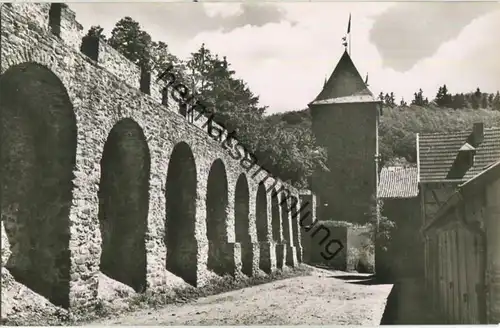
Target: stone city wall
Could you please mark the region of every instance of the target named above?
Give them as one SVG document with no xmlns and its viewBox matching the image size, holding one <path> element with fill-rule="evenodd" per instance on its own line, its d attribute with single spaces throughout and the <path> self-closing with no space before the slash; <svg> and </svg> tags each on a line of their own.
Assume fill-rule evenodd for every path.
<svg viewBox="0 0 500 328">
<path fill-rule="evenodd" d="M 3 4 L 1 11 L 1 59 L 0 98 L 2 102 L 2 273 L 5 268 L 17 281 L 61 307 L 82 311 L 96 303 L 101 273 L 138 291 L 169 289 L 185 283 L 200 287 L 216 276 L 227 275 L 270 273 L 285 265 L 295 266 L 301 258 L 300 229 L 285 207 L 278 205 L 284 196 L 272 197 L 270 191 L 284 187 L 299 199 L 299 191 L 274 178 L 245 158 L 238 158 L 208 135 L 202 119 L 196 124 L 188 123 L 171 98 L 167 105 L 162 104 L 163 81 L 142 78 L 140 69 L 102 41 L 84 55 L 80 49 L 85 32 L 68 6 L 52 3 L 13 4 Z"/>
</svg>

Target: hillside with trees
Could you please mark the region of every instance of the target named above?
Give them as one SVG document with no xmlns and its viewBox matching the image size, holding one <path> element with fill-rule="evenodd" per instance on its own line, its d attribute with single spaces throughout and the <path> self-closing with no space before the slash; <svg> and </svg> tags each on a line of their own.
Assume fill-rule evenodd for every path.
<svg viewBox="0 0 500 328">
<path fill-rule="evenodd" d="M 153 69 L 160 71 L 172 64 L 175 72 L 186 86 L 215 113 L 215 120 L 235 132 L 237 139 L 256 155 L 261 165 L 274 175 L 300 188 L 309 188 L 312 172 L 318 169 L 325 170 L 326 151 L 322 148 L 318 147 L 312 133 L 310 109 L 271 115 L 266 115 L 267 107 L 259 105 L 259 97 L 253 93 L 244 81 L 236 77 L 227 58 L 213 53 L 203 45 L 185 60 L 181 60 L 170 52 L 168 45 L 161 41 L 155 41 L 131 17 L 126 17 L 117 22 L 108 39 L 100 26 L 92 26 L 85 38 L 100 38 L 140 67 L 143 72 L 149 72 Z M 403 98 L 397 105 L 394 93 L 380 93 L 379 98 L 383 104 L 383 112 L 380 129 L 380 147 L 383 163 L 396 158 L 404 158 L 410 162 L 416 162 L 415 133 L 467 129 L 471 127 L 473 122 L 484 121 L 487 126 L 500 126 L 500 93 L 490 94 L 481 92 L 479 88 L 473 92 L 462 94 L 450 94 L 445 84 L 437 91 L 436 96 L 429 100 L 422 90 L 416 91 L 409 105 Z"/>
<path fill-rule="evenodd" d="M 392 160 L 404 158 L 408 163 L 416 163 L 416 133 L 424 133 L 441 132 L 463 130 L 470 130 L 474 122 L 484 122 L 486 127 L 500 127 L 500 111 L 488 109 L 472 109 L 468 108 L 457 110 L 446 108 L 440 108 L 433 104 L 425 106 L 412 105 L 402 106 L 383 106 L 379 129 L 379 144 L 382 164 Z M 309 126 L 311 120 L 310 109 L 303 109 L 305 110 L 277 114 L 269 116 L 268 120 L 276 123 L 281 121 L 291 125 Z"/>
<path fill-rule="evenodd" d="M 427 106 L 432 105 L 439 108 L 458 109 L 487 109 L 500 111 L 500 92 L 492 93 L 483 93 L 478 87 L 474 92 L 456 94 L 450 94 L 446 85 L 440 86 L 433 100 L 429 101 L 428 97 L 424 96 L 422 88 L 414 93 L 414 97 L 410 104 L 420 106 Z M 395 107 L 396 105 L 394 93 L 385 93 L 381 92 L 377 98 L 387 107 Z M 399 103 L 399 106 L 403 107 L 407 107 L 408 103 L 402 98 Z"/>
</svg>

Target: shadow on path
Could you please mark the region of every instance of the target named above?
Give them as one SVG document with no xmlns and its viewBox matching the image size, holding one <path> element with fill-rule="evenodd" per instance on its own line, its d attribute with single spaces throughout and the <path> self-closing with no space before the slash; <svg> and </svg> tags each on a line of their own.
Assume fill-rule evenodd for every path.
<svg viewBox="0 0 500 328">
<path fill-rule="evenodd" d="M 375 275 L 359 274 L 352 274 L 348 275 L 335 275 L 328 277 L 330 278 L 334 278 L 342 280 L 354 280 L 367 279 L 371 279 L 375 277 Z"/>
<path fill-rule="evenodd" d="M 430 303 L 426 297 L 423 283 L 415 279 L 402 279 L 396 282 L 389 296 L 381 322 L 382 325 L 394 325 L 409 324 L 413 325 L 438 324 L 446 324 L 429 306 Z"/>
<path fill-rule="evenodd" d="M 387 284 L 391 284 L 391 282 L 386 281 L 379 278 L 375 275 L 371 274 L 370 275 L 364 274 L 353 274 L 349 275 L 337 275 L 327 277 L 329 278 L 333 278 L 337 279 L 344 280 L 348 283 L 352 284 L 361 285 L 374 285 Z"/>
<path fill-rule="evenodd" d="M 382 325 L 403 325 L 408 324 L 413 325 L 446 324 L 443 318 L 436 314 L 434 309 L 430 308 L 430 303 L 426 295 L 423 281 L 416 278 L 403 278 L 396 281 L 388 281 L 389 279 L 372 275 L 352 273 L 354 274 L 342 275 L 338 274 L 327 277 L 343 280 L 350 284 L 363 285 L 370 285 L 393 284 L 393 287 L 389 295 L 381 322 Z"/>
</svg>

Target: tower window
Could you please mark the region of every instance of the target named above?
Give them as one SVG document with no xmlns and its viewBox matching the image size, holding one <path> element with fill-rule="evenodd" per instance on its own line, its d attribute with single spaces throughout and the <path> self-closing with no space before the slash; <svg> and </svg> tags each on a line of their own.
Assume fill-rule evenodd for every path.
<svg viewBox="0 0 500 328">
<path fill-rule="evenodd" d="M 140 86 L 140 90 L 144 93 L 150 95 L 150 90 L 151 74 L 147 69 L 143 68 L 141 69 Z"/>
<path fill-rule="evenodd" d="M 168 88 L 166 85 L 162 90 L 162 103 L 161 101 L 162 105 L 169 107 L 168 106 Z"/>
<path fill-rule="evenodd" d="M 187 116 L 188 122 L 193 123 L 194 123 L 194 112 L 191 108 L 191 110 L 187 111 Z"/>
<path fill-rule="evenodd" d="M 186 117 L 187 111 L 187 105 L 184 103 L 180 103 L 179 106 L 179 111 L 182 116 Z"/>
<path fill-rule="evenodd" d="M 61 21 L 62 3 L 52 3 L 49 12 L 49 29 L 50 27 L 52 33 L 57 36 L 59 37 L 60 36 L 61 28 Z"/>
</svg>

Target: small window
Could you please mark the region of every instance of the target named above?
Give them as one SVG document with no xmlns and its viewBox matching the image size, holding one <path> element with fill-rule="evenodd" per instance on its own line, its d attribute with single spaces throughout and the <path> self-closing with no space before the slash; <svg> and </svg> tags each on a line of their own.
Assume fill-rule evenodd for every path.
<svg viewBox="0 0 500 328">
<path fill-rule="evenodd" d="M 166 85 L 162 90 L 162 103 L 161 101 L 162 105 L 169 107 L 168 106 L 168 88 Z"/>
<path fill-rule="evenodd" d="M 187 112 L 187 118 L 189 123 L 193 123 L 194 121 L 194 112 L 191 108 L 191 110 Z"/>
<path fill-rule="evenodd" d="M 50 27 L 52 33 L 57 36 L 60 36 L 61 28 L 61 21 L 62 3 L 52 3 L 49 12 L 49 29 Z"/>
<path fill-rule="evenodd" d="M 184 103 L 180 103 L 179 106 L 179 111 L 182 116 L 186 117 L 187 113 L 187 105 Z"/>
<path fill-rule="evenodd" d="M 86 36 L 82 38 L 82 43 L 80 49 L 81 52 L 90 58 L 95 61 L 98 61 L 99 49 L 99 39 L 98 37 L 86 35 Z"/>
<path fill-rule="evenodd" d="M 140 84 L 140 91 L 146 94 L 150 95 L 150 90 L 151 74 L 148 70 L 144 69 L 141 69 Z"/>
</svg>

